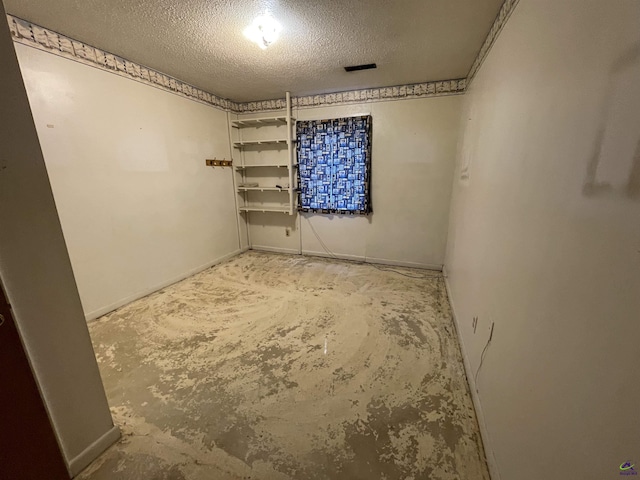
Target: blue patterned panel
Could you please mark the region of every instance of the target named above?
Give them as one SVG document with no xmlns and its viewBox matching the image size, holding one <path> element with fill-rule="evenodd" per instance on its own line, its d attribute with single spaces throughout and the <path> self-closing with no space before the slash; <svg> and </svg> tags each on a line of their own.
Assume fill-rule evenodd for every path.
<svg viewBox="0 0 640 480">
<path fill-rule="evenodd" d="M 297 122 L 297 154 L 298 162 L 299 210 L 306 212 L 332 213 L 367 214 L 371 212 L 370 188 L 371 138 L 372 116 L 361 116 L 337 119 Z"/>
</svg>

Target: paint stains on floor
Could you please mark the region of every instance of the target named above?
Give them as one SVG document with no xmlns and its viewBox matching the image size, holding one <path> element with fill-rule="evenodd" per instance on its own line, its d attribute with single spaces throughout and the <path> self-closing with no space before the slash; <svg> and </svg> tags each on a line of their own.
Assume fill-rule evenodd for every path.
<svg viewBox="0 0 640 480">
<path fill-rule="evenodd" d="M 329 259 L 261 253 L 251 251 L 128 305 L 91 323 L 90 330 L 115 422 L 121 427 L 124 437 L 78 477 L 85 480 L 314 479 L 377 479 L 482 480 L 489 479 L 442 277 L 438 273 L 400 268 L 388 269 Z"/>
</svg>

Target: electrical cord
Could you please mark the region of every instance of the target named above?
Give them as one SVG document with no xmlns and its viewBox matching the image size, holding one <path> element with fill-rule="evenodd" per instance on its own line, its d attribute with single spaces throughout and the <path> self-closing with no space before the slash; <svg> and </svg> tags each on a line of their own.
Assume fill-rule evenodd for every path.
<svg viewBox="0 0 640 480">
<path fill-rule="evenodd" d="M 492 322 L 489 336 L 486 344 L 482 351 L 481 356 L 480 362 L 475 374 L 474 381 L 476 389 L 476 392 L 479 393 L 478 384 L 478 375 L 483 364 L 484 359 L 487 349 L 491 342 L 493 334 L 495 322 Z"/>
<path fill-rule="evenodd" d="M 431 275 L 427 274 L 419 275 L 412 275 L 404 273 L 388 267 L 384 267 L 380 265 L 368 263 L 368 264 L 377 269 L 381 271 L 386 271 L 391 272 L 410 278 L 420 279 L 431 278 L 440 278 L 440 275 L 436 274 Z"/>
<path fill-rule="evenodd" d="M 437 279 L 441 278 L 441 274 L 433 274 L 413 275 L 402 272 L 389 267 L 385 267 L 364 261 L 354 261 L 361 265 L 367 265 L 377 269 L 381 271 L 386 271 L 410 278 L 418 279 L 437 278 Z M 331 251 L 324 242 L 315 229 L 309 217 L 305 217 L 314 235 L 320 244 L 327 254 L 333 258 L 338 260 L 342 260 Z"/>
<path fill-rule="evenodd" d="M 318 234 L 313 225 L 308 217 L 305 217 L 314 235 L 320 244 L 327 254 L 336 259 L 338 259 L 338 258 L 326 245 Z"/>
</svg>

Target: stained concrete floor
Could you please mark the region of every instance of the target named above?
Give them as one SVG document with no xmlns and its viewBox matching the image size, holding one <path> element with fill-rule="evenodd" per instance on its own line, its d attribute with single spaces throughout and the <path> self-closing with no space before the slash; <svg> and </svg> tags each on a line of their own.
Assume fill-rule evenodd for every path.
<svg viewBox="0 0 640 480">
<path fill-rule="evenodd" d="M 408 276 L 367 265 L 318 258 L 249 252 L 130 304 L 91 323 L 90 330 L 115 422 L 120 426 L 124 437 L 78 477 L 85 480 L 314 479 L 375 479 L 484 480 L 489 479 L 442 276 L 433 272 L 394 268 Z"/>
</svg>

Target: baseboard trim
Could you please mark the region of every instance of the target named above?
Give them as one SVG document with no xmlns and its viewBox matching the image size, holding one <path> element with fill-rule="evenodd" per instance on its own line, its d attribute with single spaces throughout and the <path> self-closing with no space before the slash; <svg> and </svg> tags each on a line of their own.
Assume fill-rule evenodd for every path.
<svg viewBox="0 0 640 480">
<path fill-rule="evenodd" d="M 465 371 L 468 384 L 477 419 L 486 460 L 490 476 L 492 480 L 500 480 L 500 475 L 498 470 L 494 452 L 492 448 L 481 403 L 477 392 L 473 373 L 462 336 L 460 333 L 460 327 L 455 307 L 455 303 L 452 295 L 446 265 L 442 269 L 445 282 L 446 293 L 450 303 L 457 337 L 459 342 Z"/>
<path fill-rule="evenodd" d="M 104 307 L 97 309 L 85 314 L 86 321 L 94 320 L 122 306 L 144 297 L 161 289 L 178 282 L 238 255 L 248 250 L 248 247 L 244 247 L 233 252 L 225 255 L 205 264 L 199 266 L 170 279 L 138 292 L 115 302 Z"/>
<path fill-rule="evenodd" d="M 343 254 L 329 254 L 325 252 L 315 251 L 303 250 L 302 255 L 314 256 L 326 258 L 335 258 L 366 263 L 413 268 L 431 270 L 442 271 L 442 265 L 417 263 L 371 257 Z"/>
<path fill-rule="evenodd" d="M 326 258 L 337 258 L 337 259 L 353 261 L 358 262 L 365 262 L 365 257 L 361 256 L 345 254 L 329 254 L 325 252 L 302 250 L 302 255 L 306 256 L 310 256 Z"/>
<path fill-rule="evenodd" d="M 441 272 L 443 268 L 443 265 L 409 262 L 394 260 L 367 257 L 364 262 L 385 265 L 396 266 L 421 269 L 433 270 Z"/>
<path fill-rule="evenodd" d="M 302 255 L 329 258 L 335 258 L 343 260 L 392 266 L 405 267 L 438 271 L 443 272 L 443 265 L 439 264 L 427 264 L 387 259 L 346 254 L 331 254 L 321 251 L 301 250 L 260 245 L 251 245 L 252 250 L 276 253 Z"/>
<path fill-rule="evenodd" d="M 277 253 L 291 254 L 300 255 L 299 251 L 296 249 L 292 249 L 277 247 L 266 246 L 256 245 L 252 245 L 251 248 L 252 250 L 268 252 Z"/>
<path fill-rule="evenodd" d="M 68 467 L 72 478 L 76 476 L 102 454 L 106 449 L 119 440 L 121 433 L 118 427 L 114 425 L 114 426 L 69 462 Z"/>
</svg>

